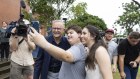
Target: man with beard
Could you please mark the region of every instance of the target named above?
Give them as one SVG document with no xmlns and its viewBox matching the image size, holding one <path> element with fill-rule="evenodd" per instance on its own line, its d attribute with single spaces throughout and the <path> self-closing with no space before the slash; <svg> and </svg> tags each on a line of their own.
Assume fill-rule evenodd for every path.
<svg viewBox="0 0 140 79">
<path fill-rule="evenodd" d="M 115 43 L 112 39 L 114 35 L 114 30 L 112 29 L 107 29 L 105 32 L 104 40 L 107 45 L 108 49 L 109 57 L 110 55 L 110 60 L 111 60 L 113 65 L 112 66 L 112 72 L 116 72 L 117 66 L 117 61 L 118 57 L 117 52 L 117 45 L 118 47 L 117 43 Z"/>
</svg>

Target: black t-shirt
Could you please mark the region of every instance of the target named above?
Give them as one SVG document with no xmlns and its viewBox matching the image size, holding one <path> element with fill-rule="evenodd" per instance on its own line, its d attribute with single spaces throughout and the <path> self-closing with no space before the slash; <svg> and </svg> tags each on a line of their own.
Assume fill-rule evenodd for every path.
<svg viewBox="0 0 140 79">
<path fill-rule="evenodd" d="M 139 56 L 140 52 L 140 42 L 136 45 L 134 46 L 130 45 L 129 41 L 128 43 L 128 39 L 123 39 L 125 40 L 122 40 L 120 44 L 118 46 L 118 54 L 121 55 L 125 55 L 124 62 L 124 64 L 128 65 L 130 62 L 131 61 L 133 61 Z"/>
</svg>

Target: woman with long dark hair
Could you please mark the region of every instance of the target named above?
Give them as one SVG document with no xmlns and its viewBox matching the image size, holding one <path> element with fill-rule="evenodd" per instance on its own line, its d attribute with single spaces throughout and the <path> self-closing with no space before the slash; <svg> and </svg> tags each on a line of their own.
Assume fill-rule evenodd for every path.
<svg viewBox="0 0 140 79">
<path fill-rule="evenodd" d="M 84 45 L 88 47 L 89 51 L 88 55 L 85 61 L 86 65 L 85 70 L 86 68 L 86 79 L 113 79 L 112 74 L 111 68 L 111 64 L 108 53 L 106 48 L 107 48 L 100 35 L 98 29 L 94 26 L 89 25 L 85 27 L 84 28 L 82 31 L 81 40 Z"/>
</svg>

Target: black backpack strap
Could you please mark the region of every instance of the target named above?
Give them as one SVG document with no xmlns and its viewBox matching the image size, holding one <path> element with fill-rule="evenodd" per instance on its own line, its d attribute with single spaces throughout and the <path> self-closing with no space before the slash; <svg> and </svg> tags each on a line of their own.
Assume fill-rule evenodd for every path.
<svg viewBox="0 0 140 79">
<path fill-rule="evenodd" d="M 17 44 L 19 45 L 23 42 L 24 38 L 22 38 L 22 40 Z"/>
</svg>

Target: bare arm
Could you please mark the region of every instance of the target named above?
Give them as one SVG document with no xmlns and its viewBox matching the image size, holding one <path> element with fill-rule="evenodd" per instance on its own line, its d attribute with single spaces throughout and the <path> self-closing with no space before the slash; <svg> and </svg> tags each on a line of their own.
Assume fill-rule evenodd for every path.
<svg viewBox="0 0 140 79">
<path fill-rule="evenodd" d="M 116 72 L 117 68 L 117 64 L 118 56 L 113 56 L 113 66 L 112 71 L 115 72 Z"/>
<path fill-rule="evenodd" d="M 53 45 L 46 41 L 47 42 L 43 44 L 45 44 L 49 46 L 49 47 L 46 46 L 42 48 L 45 50 L 52 56 L 58 59 L 59 60 L 69 62 L 73 62 L 74 60 L 72 55 L 69 51 L 65 51 L 65 50 Z"/>
<path fill-rule="evenodd" d="M 35 31 L 35 29 L 32 29 L 34 33 L 30 32 L 30 35 L 35 44 L 36 44 L 41 47 L 45 50 L 52 56 L 59 60 L 69 62 L 73 62 L 74 60 L 73 55 L 68 51 L 66 51 L 58 47 L 53 45 L 46 41 L 46 40 L 43 35 L 40 34 Z"/>
<path fill-rule="evenodd" d="M 135 61 L 138 63 L 140 63 L 140 53 L 139 55 Z"/>
<path fill-rule="evenodd" d="M 117 64 L 118 56 L 114 56 L 113 59 L 113 65 L 117 66 Z"/>
<path fill-rule="evenodd" d="M 102 74 L 103 78 L 104 79 L 113 79 L 112 71 L 111 68 L 111 64 L 109 56 L 107 50 L 103 47 L 100 46 L 96 51 L 95 56 L 96 59 Z"/>
<path fill-rule="evenodd" d="M 126 77 L 126 75 L 124 71 L 124 59 L 125 55 L 119 55 L 119 62 L 120 74 L 121 77 L 124 78 Z"/>
<path fill-rule="evenodd" d="M 18 36 L 14 35 L 16 36 L 11 35 L 9 42 L 10 48 L 11 53 L 12 52 L 17 50 L 18 48 Z"/>
<path fill-rule="evenodd" d="M 11 32 L 11 35 L 9 40 L 10 50 L 12 52 L 17 50 L 18 48 L 18 44 L 19 40 L 17 35 L 15 35 L 16 28 L 13 28 Z"/>
</svg>

